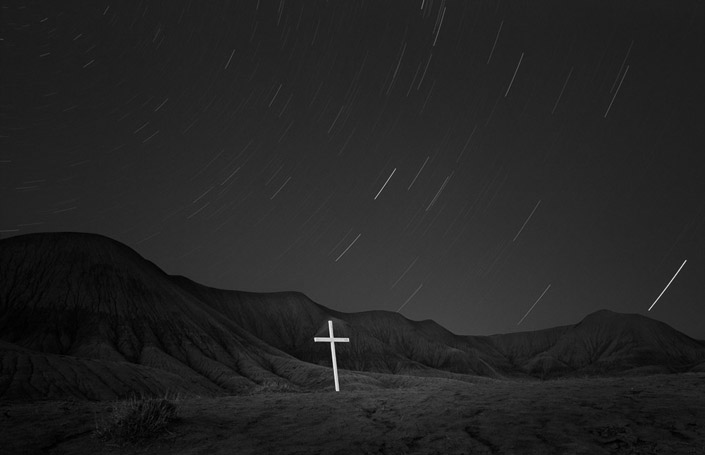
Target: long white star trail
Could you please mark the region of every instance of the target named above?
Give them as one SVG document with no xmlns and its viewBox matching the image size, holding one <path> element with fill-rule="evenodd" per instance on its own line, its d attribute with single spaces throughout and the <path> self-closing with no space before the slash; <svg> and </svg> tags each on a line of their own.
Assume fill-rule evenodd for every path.
<svg viewBox="0 0 705 455">
<path fill-rule="evenodd" d="M 231 178 L 241 169 L 241 167 L 237 167 L 222 183 L 220 183 L 221 186 L 225 184 Z"/>
<path fill-rule="evenodd" d="M 416 181 L 418 177 L 426 165 L 430 157 L 427 156 L 424 162 L 412 181 L 410 185 L 408 186 L 407 191 L 408 189 L 409 191 Z"/>
<path fill-rule="evenodd" d="M 230 64 L 230 63 L 235 52 L 235 49 L 233 49 L 227 62 L 224 68 L 225 69 L 227 69 Z"/>
<path fill-rule="evenodd" d="M 668 288 L 674 280 L 683 267 L 687 261 L 687 258 L 681 265 L 674 275 L 663 290 L 649 308 L 648 311 L 652 311 L 651 310 L 655 305 Z"/>
<path fill-rule="evenodd" d="M 168 98 L 167 98 L 163 100 L 162 103 L 155 108 L 154 111 L 155 112 L 159 111 L 167 102 L 170 99 Z"/>
<path fill-rule="evenodd" d="M 512 241 L 514 242 L 519 236 L 529 221 L 540 204 L 542 200 L 539 200 L 536 205 L 515 236 Z"/>
<path fill-rule="evenodd" d="M 406 300 L 399 308 L 400 309 L 396 310 L 396 313 L 399 313 L 403 307 L 407 305 L 420 290 L 422 288 L 423 284 L 422 284 L 418 286 L 418 287 Z"/>
<path fill-rule="evenodd" d="M 465 143 L 463 148 L 460 153 L 456 159 L 456 163 L 459 163 L 469 144 L 473 137 L 475 133 L 477 128 L 477 124 L 475 124 L 471 133 Z"/>
<path fill-rule="evenodd" d="M 276 99 L 283 85 L 284 84 L 280 84 L 270 102 L 268 106 L 270 108 Z"/>
<path fill-rule="evenodd" d="M 389 95 L 390 91 L 394 85 L 394 84 L 396 80 L 397 74 L 403 58 L 406 48 L 406 43 L 403 43 L 403 46 L 399 60 L 398 60 L 396 68 L 391 81 L 385 95 Z"/>
<path fill-rule="evenodd" d="M 335 262 L 338 262 L 343 256 L 355 243 L 360 237 L 361 236 L 361 232 L 350 244 L 335 260 Z"/>
<path fill-rule="evenodd" d="M 192 203 L 196 203 L 197 202 L 204 197 L 212 190 L 213 190 L 214 186 L 211 186 L 211 187 L 194 200 L 193 201 Z"/>
<path fill-rule="evenodd" d="M 427 61 L 423 72 L 419 82 L 416 89 L 419 90 L 420 87 L 425 77 L 433 55 L 431 52 Z"/>
<path fill-rule="evenodd" d="M 518 63 L 512 78 L 508 87 L 503 97 L 507 97 L 508 94 L 512 86 L 516 76 L 519 68 L 523 59 L 524 53 L 522 52 Z"/>
<path fill-rule="evenodd" d="M 345 107 L 345 105 L 342 105 L 339 110 L 334 120 L 330 126 L 327 132 L 329 135 L 335 126 L 339 118 Z"/>
<path fill-rule="evenodd" d="M 409 271 L 412 268 L 419 258 L 418 255 L 406 269 L 398 279 L 392 284 L 391 288 L 394 288 L 403 278 Z"/>
<path fill-rule="evenodd" d="M 204 209 L 210 204 L 210 202 L 206 202 L 203 206 L 194 212 L 189 216 L 188 215 L 187 219 L 191 219 L 192 218 Z"/>
<path fill-rule="evenodd" d="M 517 324 L 518 327 L 529 314 L 540 300 L 544 296 L 551 286 L 551 284 L 550 283 L 547 287 L 526 313 Z"/>
<path fill-rule="evenodd" d="M 394 174 L 396 170 L 396 168 L 395 167 L 381 188 L 377 194 L 374 198 L 374 200 L 376 200 L 382 192 Z"/>
<path fill-rule="evenodd" d="M 497 34 L 490 53 L 486 64 L 489 64 L 493 54 L 499 38 L 502 29 L 503 23 L 505 21 L 502 20 L 499 27 Z"/>
<path fill-rule="evenodd" d="M 440 18 L 440 22 L 437 28 L 437 29 L 434 41 L 432 46 L 435 47 L 443 22 L 444 17 L 445 17 L 446 8 L 444 5 L 442 12 L 442 14 Z"/>
<path fill-rule="evenodd" d="M 290 181 L 291 177 L 291 176 L 286 179 L 286 180 L 276 192 L 271 196 L 270 200 L 273 200 L 279 193 L 287 184 Z"/>
<path fill-rule="evenodd" d="M 430 203 L 427 207 L 425 211 L 429 211 L 430 209 L 435 203 L 451 178 L 452 178 L 454 171 L 448 176 L 447 176 L 443 183 L 434 197 Z"/>
</svg>

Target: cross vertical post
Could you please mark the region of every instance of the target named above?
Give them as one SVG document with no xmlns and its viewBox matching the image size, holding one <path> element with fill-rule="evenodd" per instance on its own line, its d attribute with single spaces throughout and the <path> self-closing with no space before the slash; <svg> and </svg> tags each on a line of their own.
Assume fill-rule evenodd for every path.
<svg viewBox="0 0 705 455">
<path fill-rule="evenodd" d="M 330 319 L 328 322 L 329 333 L 329 337 L 314 337 L 314 342 L 329 342 L 331 346 L 332 365 L 333 367 L 334 373 L 335 389 L 337 393 L 339 390 L 339 383 L 337 367 L 337 362 L 335 350 L 335 342 L 349 342 L 349 338 L 334 338 L 333 323 Z"/>
<path fill-rule="evenodd" d="M 331 350 L 332 361 L 332 365 L 334 373 L 334 377 L 335 387 L 336 391 L 339 391 L 339 381 L 337 367 L 337 362 L 335 348 L 335 341 L 332 340 L 330 344 Z M 334 335 L 332 321 L 328 321 L 329 329 L 330 338 L 334 339 Z"/>
</svg>

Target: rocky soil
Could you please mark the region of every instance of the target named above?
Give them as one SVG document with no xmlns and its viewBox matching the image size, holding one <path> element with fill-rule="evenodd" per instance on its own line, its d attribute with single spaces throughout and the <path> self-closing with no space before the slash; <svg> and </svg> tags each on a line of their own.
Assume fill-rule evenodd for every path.
<svg viewBox="0 0 705 455">
<path fill-rule="evenodd" d="M 480 379 L 472 383 L 436 378 L 390 377 L 384 388 L 347 385 L 342 375 L 341 392 L 328 391 L 309 393 L 278 392 L 264 389 L 257 393 L 219 398 L 184 398 L 177 400 L 179 417 L 162 436 L 135 444 L 121 445 L 102 442 L 91 435 L 96 422 L 108 416 L 112 402 L 50 401 L 0 404 L 0 438 L 3 442 L 2 453 L 208 454 L 591 454 L 705 454 L 705 373 L 625 378 L 577 378 L 543 381 L 517 381 Z"/>
</svg>

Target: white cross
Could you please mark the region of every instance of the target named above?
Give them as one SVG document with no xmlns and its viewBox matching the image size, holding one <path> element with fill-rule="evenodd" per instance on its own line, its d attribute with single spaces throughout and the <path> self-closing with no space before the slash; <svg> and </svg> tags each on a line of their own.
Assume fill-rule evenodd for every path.
<svg viewBox="0 0 705 455">
<path fill-rule="evenodd" d="M 336 356 L 335 349 L 335 342 L 349 342 L 349 338 L 335 338 L 333 330 L 333 324 L 331 320 L 328 321 L 329 333 L 330 337 L 314 337 L 314 342 L 329 342 L 331 346 L 332 363 L 334 372 L 335 388 L 336 392 L 340 391 L 339 390 L 339 384 L 337 366 Z"/>
</svg>

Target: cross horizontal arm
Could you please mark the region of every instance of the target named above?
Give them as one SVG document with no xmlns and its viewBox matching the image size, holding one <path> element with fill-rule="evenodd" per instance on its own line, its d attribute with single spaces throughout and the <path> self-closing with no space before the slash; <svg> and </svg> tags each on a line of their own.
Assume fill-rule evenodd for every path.
<svg viewBox="0 0 705 455">
<path fill-rule="evenodd" d="M 316 342 L 349 342 L 349 338 L 340 338 L 320 337 L 315 337 L 314 340 Z"/>
</svg>

